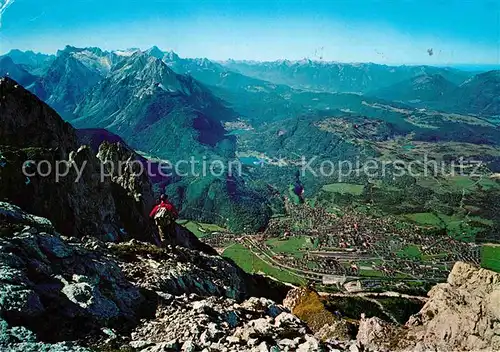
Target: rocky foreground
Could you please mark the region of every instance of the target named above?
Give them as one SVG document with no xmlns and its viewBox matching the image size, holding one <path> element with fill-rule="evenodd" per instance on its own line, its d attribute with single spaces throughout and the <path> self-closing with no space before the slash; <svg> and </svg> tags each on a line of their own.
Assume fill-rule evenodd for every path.
<svg viewBox="0 0 500 352">
<path fill-rule="evenodd" d="M 357 336 L 350 336 L 346 321 L 318 310 L 305 322 L 292 313 L 303 314 L 307 303 L 300 299 L 308 289 L 297 289 L 290 291 L 284 305 L 264 297 L 249 297 L 249 281 L 233 265 L 217 256 L 177 246 L 161 249 L 153 245 L 133 240 L 122 243 L 106 243 L 94 238 L 69 238 L 59 235 L 48 220 L 28 214 L 8 203 L 0 203 L 0 351 L 84 351 L 102 348 L 135 351 L 323 351 L 347 350 L 352 351 L 496 350 L 500 349 L 500 275 L 462 263 L 456 264 L 447 282 L 436 286 L 429 292 L 429 299 L 421 311 L 402 326 L 393 325 L 374 317 L 360 317 Z"/>
<path fill-rule="evenodd" d="M 149 178 L 134 173 L 136 154 L 122 143 L 102 141 L 97 151 L 79 144 L 75 131 L 50 108 L 9 78 L 0 82 L 0 266 L 0 351 L 227 351 L 312 351 L 477 350 L 500 350 L 500 275 L 462 263 L 456 264 L 447 282 L 433 288 L 423 309 L 403 326 L 392 325 L 375 317 L 361 317 L 349 320 L 340 318 L 328 311 L 315 291 L 303 288 L 293 290 L 266 278 L 246 274 L 233 263 L 219 256 L 187 230 L 177 226 L 169 235 L 169 245 L 161 249 L 156 244 L 157 232 L 148 217 L 154 198 Z M 47 159 L 54 167 L 59 160 L 69 161 L 73 168 L 62 181 L 32 173 L 36 163 Z M 120 168 L 107 172 L 105 178 L 100 180 L 100 163 L 122 161 Z M 78 182 L 74 182 L 78 166 L 88 164 Z M 26 160 L 33 160 L 27 170 L 34 176 L 26 176 L 21 171 Z"/>
<path fill-rule="evenodd" d="M 59 235 L 48 220 L 25 213 L 18 207 L 0 202 L 0 282 L 1 350 L 37 351 L 43 348 L 50 351 L 71 350 L 102 346 L 141 351 L 195 350 L 220 351 L 266 351 L 273 347 L 285 351 L 319 351 L 328 346 L 313 336 L 307 325 L 282 306 L 265 297 L 244 299 L 257 281 L 253 282 L 230 263 L 217 256 L 177 246 L 162 249 L 150 244 L 134 241 L 117 244 L 103 242 L 94 238 L 67 238 Z M 264 282 L 258 287 L 268 290 L 268 295 L 272 294 L 272 287 Z"/>
</svg>

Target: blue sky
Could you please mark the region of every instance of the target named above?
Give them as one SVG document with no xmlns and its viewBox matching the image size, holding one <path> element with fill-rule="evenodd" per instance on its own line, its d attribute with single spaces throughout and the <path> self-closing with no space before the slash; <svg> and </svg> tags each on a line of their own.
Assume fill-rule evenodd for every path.
<svg viewBox="0 0 500 352">
<path fill-rule="evenodd" d="M 165 50 L 173 50 L 185 57 L 204 57 L 221 60 L 228 58 L 262 60 L 289 59 L 310 59 L 349 62 L 371 62 L 395 64 L 434 64 L 445 65 L 462 63 L 479 64 L 500 64 L 500 2 L 487 0 L 399 0 L 340 0 L 310 1 L 294 0 L 286 1 L 170 0 L 9 0 L 11 4 L 3 13 L 0 30 L 0 54 L 14 48 L 52 53 L 68 44 L 79 47 L 96 46 L 106 49 L 137 47 L 144 49 L 156 45 Z M 426 51 L 433 48 L 432 57 Z"/>
</svg>

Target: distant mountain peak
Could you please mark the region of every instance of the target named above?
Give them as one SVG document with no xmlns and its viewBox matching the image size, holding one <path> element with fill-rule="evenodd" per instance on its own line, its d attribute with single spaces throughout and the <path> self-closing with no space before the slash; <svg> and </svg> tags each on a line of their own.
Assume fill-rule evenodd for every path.
<svg viewBox="0 0 500 352">
<path fill-rule="evenodd" d="M 441 101 L 450 95 L 458 86 L 447 80 L 441 73 L 429 73 L 424 71 L 411 78 L 402 81 L 390 86 L 371 92 L 367 94 L 377 97 L 388 100 L 418 103 L 425 102 L 425 103 Z"/>
<path fill-rule="evenodd" d="M 483 72 L 471 77 L 460 85 L 460 87 L 466 86 L 472 83 L 476 84 L 476 83 L 480 82 L 483 83 L 490 82 L 490 83 L 494 82 L 499 83 L 500 77 L 500 70 L 490 70 L 492 71 Z"/>
<path fill-rule="evenodd" d="M 19 55 L 22 54 L 34 54 L 34 52 L 29 50 L 30 51 L 22 51 L 18 49 L 11 49 L 5 56 Z"/>
<path fill-rule="evenodd" d="M 103 56 L 111 54 L 109 52 L 105 51 L 98 47 L 89 47 L 79 48 L 68 45 L 62 50 L 58 50 L 56 55 L 59 56 L 67 54 L 89 53 L 92 54 L 99 56 Z"/>
<path fill-rule="evenodd" d="M 129 57 L 139 52 L 141 52 L 141 50 L 137 48 L 128 48 L 130 49 L 121 50 L 117 50 L 113 51 L 113 53 L 119 56 L 124 57 Z"/>
<path fill-rule="evenodd" d="M 180 57 L 172 50 L 169 51 L 164 53 L 165 54 L 163 58 L 166 61 L 176 61 L 180 60 Z"/>
<path fill-rule="evenodd" d="M 27 71 L 25 70 L 23 66 L 15 63 L 13 59 L 9 56 L 0 57 L 0 77 L 4 76 L 9 77 L 18 81 L 21 85 L 27 86 L 31 84 L 35 81 L 36 77 L 32 75 Z"/>
<path fill-rule="evenodd" d="M 17 49 L 12 49 L 6 54 L 0 57 L 10 57 L 15 64 L 23 66 L 23 70 L 27 71 L 31 74 L 36 76 L 43 74 L 46 68 L 48 67 L 55 57 L 54 55 L 49 55 L 36 52 L 30 50 L 24 51 Z"/>
<path fill-rule="evenodd" d="M 153 95 L 160 90 L 162 90 L 170 93 L 174 92 L 184 94 L 188 94 L 193 87 L 189 85 L 160 59 L 151 55 L 147 52 L 138 51 L 133 53 L 130 57 L 123 58 L 120 62 L 116 64 L 107 76 L 107 81 L 118 88 L 123 81 L 132 81 L 128 88 L 133 91 L 133 95 L 141 99 L 145 97 Z"/>
<path fill-rule="evenodd" d="M 286 66 L 290 66 L 293 62 L 287 59 L 282 59 L 280 60 L 276 60 L 276 64 L 279 65 Z"/>
<path fill-rule="evenodd" d="M 212 68 L 216 66 L 218 64 L 216 64 L 210 60 L 206 58 L 198 58 L 193 60 L 197 63 L 197 65 L 203 68 Z"/>
<path fill-rule="evenodd" d="M 461 84 L 459 88 L 458 94 L 455 99 L 457 104 L 465 111 L 471 112 L 477 114 L 489 116 L 500 116 L 500 106 L 498 98 L 498 92 L 500 88 L 500 70 L 493 70 L 482 73 L 476 75 Z"/>
<path fill-rule="evenodd" d="M 432 74 L 424 73 L 422 74 L 417 76 L 412 79 L 414 80 L 412 80 L 414 84 L 426 84 L 442 82 L 446 81 L 446 79 L 441 74 L 437 73 Z"/>
<path fill-rule="evenodd" d="M 57 51 L 56 56 L 60 56 L 66 54 L 67 54 L 84 50 L 85 49 L 75 47 L 70 45 L 66 45 L 64 49 L 60 50 Z"/>
<path fill-rule="evenodd" d="M 296 62 L 299 64 L 308 65 L 310 65 L 317 62 L 311 60 L 308 58 L 304 58 Z"/>
<path fill-rule="evenodd" d="M 156 46 L 154 46 L 144 52 L 148 54 L 149 55 L 155 57 L 159 59 L 163 59 L 163 58 L 165 54 L 163 51 Z"/>
<path fill-rule="evenodd" d="M 3 56 L 1 57 L 0 58 L 0 65 L 13 64 L 14 64 L 14 62 L 10 56 Z"/>
<path fill-rule="evenodd" d="M 279 60 L 262 62 L 229 60 L 222 63 L 227 68 L 238 72 L 244 75 L 282 85 L 287 85 L 293 88 L 308 90 L 331 92 L 347 92 L 366 93 L 375 91 L 415 77 L 424 74 L 440 73 L 447 80 L 456 85 L 461 83 L 472 75 L 459 70 L 448 69 L 444 70 L 438 67 L 426 66 L 390 66 L 371 63 L 344 63 L 332 61 L 318 61 L 307 58 L 299 61 Z"/>
<path fill-rule="evenodd" d="M 14 57 L 20 55 L 35 56 L 44 58 L 54 56 L 48 54 L 36 51 L 30 50 L 23 50 L 25 51 L 18 49 L 11 49 L 8 53 L 3 56 L 9 56 Z"/>
<path fill-rule="evenodd" d="M 486 77 L 495 78 L 500 78 L 500 70 L 492 70 L 482 73 L 478 74 L 477 77 L 481 77 L 482 78 Z"/>
</svg>

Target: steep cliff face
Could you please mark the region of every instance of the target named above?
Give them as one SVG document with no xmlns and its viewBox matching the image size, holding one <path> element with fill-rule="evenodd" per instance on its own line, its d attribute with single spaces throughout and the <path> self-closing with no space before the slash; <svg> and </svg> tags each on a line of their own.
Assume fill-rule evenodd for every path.
<svg viewBox="0 0 500 352">
<path fill-rule="evenodd" d="M 51 64 L 46 73 L 37 80 L 35 89 L 29 89 L 35 93 L 62 116 L 69 120 L 73 116 L 73 112 L 76 106 L 83 98 L 88 90 L 96 84 L 102 78 L 99 71 L 87 66 L 70 52 L 62 51 Z"/>
<path fill-rule="evenodd" d="M 104 172 L 111 179 L 111 194 L 115 202 L 116 210 L 118 215 L 122 221 L 124 233 L 135 234 L 134 238 L 146 241 L 150 241 L 155 231 L 153 222 L 148 218 L 150 210 L 154 207 L 155 201 L 152 186 L 149 180 L 147 171 L 139 159 L 136 153 L 126 146 L 120 143 L 113 143 L 104 142 L 100 145 L 97 157 Z"/>
<path fill-rule="evenodd" d="M 438 284 L 429 291 L 429 299 L 420 312 L 409 319 L 404 328 L 394 326 L 384 322 L 377 318 L 361 319 L 357 340 L 364 347 L 380 350 L 435 351 L 491 351 L 500 349 L 500 274 L 464 263 L 457 262 L 450 274 L 446 283 Z"/>
<path fill-rule="evenodd" d="M 137 155 L 125 146 L 106 144 L 98 158 L 89 147 L 79 147 L 75 130 L 44 103 L 10 79 L 3 79 L 0 85 L 2 91 L 0 105 L 0 199 L 9 201 L 32 213 L 49 218 L 54 224 L 57 230 L 69 236 L 81 237 L 91 234 L 100 239 L 113 241 L 130 238 L 137 238 L 147 241 L 153 241 L 154 230 L 147 216 L 147 209 L 151 209 L 153 202 L 153 192 L 146 174 L 137 176 L 134 168 Z M 106 170 L 105 165 L 113 165 L 114 170 Z"/>
<path fill-rule="evenodd" d="M 0 144 L 21 148 L 30 147 L 51 148 L 58 149 L 63 157 L 68 155 L 70 150 L 75 150 L 77 146 L 77 139 L 73 129 L 70 125 L 62 120 L 56 112 L 13 80 L 8 78 L 0 78 Z"/>
</svg>

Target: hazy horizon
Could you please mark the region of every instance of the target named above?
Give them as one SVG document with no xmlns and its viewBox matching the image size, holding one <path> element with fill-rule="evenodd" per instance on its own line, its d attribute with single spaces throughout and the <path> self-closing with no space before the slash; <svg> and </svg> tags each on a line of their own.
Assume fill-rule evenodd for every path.
<svg viewBox="0 0 500 352">
<path fill-rule="evenodd" d="M 213 62 L 222 63 L 232 60 L 236 62 L 261 63 L 273 63 L 281 61 L 288 61 L 292 63 L 308 60 L 318 63 L 331 64 L 339 63 L 340 64 L 349 64 L 353 65 L 360 64 L 371 64 L 391 66 L 428 66 L 457 69 L 464 71 L 479 71 L 500 70 L 500 63 L 496 64 L 485 64 L 463 63 L 452 63 L 447 65 L 443 64 L 413 63 L 381 63 L 369 61 L 362 62 L 350 61 L 344 61 L 309 59 L 294 59 L 283 58 L 272 60 L 262 60 L 240 59 L 229 58 L 223 59 L 215 59 L 208 57 L 188 57 L 172 50 L 164 50 L 157 46 L 155 46 L 164 52 L 172 51 L 182 59 L 207 59 Z M 45 52 L 28 49 L 29 50 L 24 50 L 13 48 L 5 52 L 0 52 L 0 56 L 7 55 L 13 50 L 18 50 L 24 52 L 32 52 L 36 54 L 51 55 L 57 55 L 57 51 L 53 52 Z M 96 47 L 107 52 L 116 52 L 134 50 L 139 50 L 144 52 L 152 48 L 129 48 L 107 49 Z M 63 50 L 69 46 L 78 49 L 83 49 L 94 48 L 92 47 L 76 47 L 69 44 L 57 50 Z"/>
<path fill-rule="evenodd" d="M 76 47 L 98 47 L 104 50 L 137 47 L 145 49 L 156 45 L 166 51 L 172 50 L 184 57 L 204 57 L 218 61 L 230 59 L 264 61 L 313 59 L 319 61 L 355 63 L 368 62 L 392 65 L 427 65 L 438 66 L 469 65 L 500 65 L 500 46 L 499 3 L 492 1 L 467 2 L 452 0 L 436 3 L 429 1 L 383 2 L 372 0 L 313 2 L 299 0 L 285 1 L 241 1 L 219 0 L 191 1 L 170 0 L 137 2 L 133 0 L 73 1 L 0 0 L 0 54 L 15 49 L 54 53 L 69 43 Z"/>
</svg>

